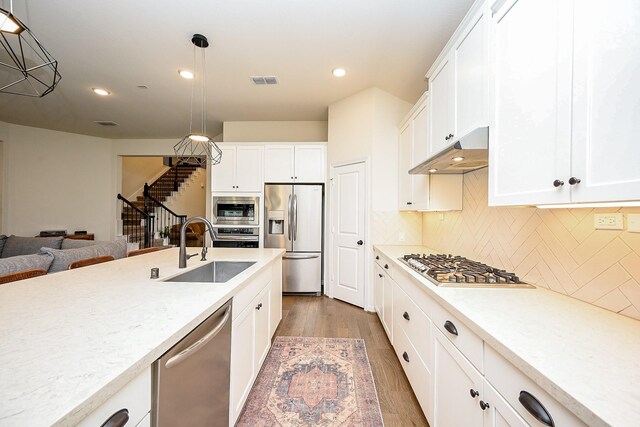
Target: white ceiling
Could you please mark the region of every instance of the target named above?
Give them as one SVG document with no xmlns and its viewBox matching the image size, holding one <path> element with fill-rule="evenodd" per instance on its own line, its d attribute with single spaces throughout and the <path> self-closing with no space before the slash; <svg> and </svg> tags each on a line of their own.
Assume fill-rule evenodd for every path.
<svg viewBox="0 0 640 427">
<path fill-rule="evenodd" d="M 54 92 L 40 99 L 0 94 L 0 121 L 111 138 L 170 138 L 183 136 L 188 130 L 191 84 L 177 75 L 178 68 L 193 68 L 193 46 L 190 41 L 192 33 L 205 34 L 211 45 L 206 51 L 207 126 L 214 134 L 220 132 L 222 121 L 265 120 L 327 120 L 327 106 L 368 87 L 376 86 L 411 103 L 418 99 L 425 87 L 424 75 L 471 5 L 472 0 L 168 0 L 63 0 L 14 0 L 14 12 L 33 32 L 59 63 L 62 80 Z M 248 77 L 252 75 L 278 75 L 278 86 L 255 86 Z M 97 86 L 111 90 L 111 97 L 97 97 L 89 89 Z M 345 67 L 349 74 L 340 80 L 332 76 L 330 71 L 338 66 Z M 113 120 L 121 126 L 109 129 L 95 124 L 94 120 Z M 0 0 L 1 7 L 9 9 L 8 0 Z M 136 85 L 147 85 L 148 90 L 137 89 Z"/>
</svg>

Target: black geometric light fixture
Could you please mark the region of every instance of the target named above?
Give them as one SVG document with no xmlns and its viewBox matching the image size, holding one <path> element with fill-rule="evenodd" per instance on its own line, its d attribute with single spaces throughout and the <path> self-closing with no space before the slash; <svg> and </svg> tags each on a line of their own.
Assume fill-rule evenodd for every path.
<svg viewBox="0 0 640 427">
<path fill-rule="evenodd" d="M 208 161 L 212 165 L 220 164 L 222 156 L 222 151 L 212 139 L 206 134 L 206 110 L 205 87 L 206 66 L 205 65 L 205 50 L 209 45 L 206 37 L 200 34 L 194 34 L 191 40 L 194 46 L 194 72 L 196 72 L 196 47 L 201 48 L 202 66 L 202 72 L 196 75 L 192 82 L 191 109 L 190 118 L 189 133 L 174 146 L 174 151 L 180 164 L 186 164 L 202 166 L 206 166 Z M 200 132 L 193 132 L 193 114 L 194 100 L 195 78 L 200 78 L 201 82 L 202 99 L 201 108 L 201 127 Z"/>
<path fill-rule="evenodd" d="M 0 64 L 0 93 L 5 93 L 33 97 L 42 97 L 52 92 L 61 79 L 58 69 L 58 62 L 53 58 L 27 26 L 13 15 L 13 5 L 11 0 L 9 12 L 0 8 Z"/>
</svg>

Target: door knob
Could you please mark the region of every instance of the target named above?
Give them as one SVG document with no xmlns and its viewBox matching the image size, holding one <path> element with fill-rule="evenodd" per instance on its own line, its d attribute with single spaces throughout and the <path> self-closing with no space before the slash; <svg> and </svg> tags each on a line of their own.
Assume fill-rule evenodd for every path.
<svg viewBox="0 0 640 427">
<path fill-rule="evenodd" d="M 364 242 L 362 241 L 364 240 L 358 240 L 357 243 L 357 245 L 362 246 Z"/>
</svg>

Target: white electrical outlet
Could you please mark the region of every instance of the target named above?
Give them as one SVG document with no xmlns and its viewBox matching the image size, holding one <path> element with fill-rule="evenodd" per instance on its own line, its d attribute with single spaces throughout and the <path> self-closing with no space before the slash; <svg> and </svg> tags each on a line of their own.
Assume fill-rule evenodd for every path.
<svg viewBox="0 0 640 427">
<path fill-rule="evenodd" d="M 628 231 L 631 232 L 640 233 L 640 214 L 628 214 L 627 217 L 627 223 Z"/>
<path fill-rule="evenodd" d="M 594 225 L 595 229 L 621 230 L 623 230 L 623 213 L 612 213 L 610 214 L 594 214 Z"/>
</svg>

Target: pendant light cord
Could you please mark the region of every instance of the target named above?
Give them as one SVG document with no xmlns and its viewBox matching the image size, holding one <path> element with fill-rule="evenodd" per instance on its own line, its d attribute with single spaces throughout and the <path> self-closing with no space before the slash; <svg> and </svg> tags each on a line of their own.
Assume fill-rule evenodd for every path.
<svg viewBox="0 0 640 427">
<path fill-rule="evenodd" d="M 201 48 L 202 50 L 202 107 L 202 127 L 203 135 L 207 137 L 206 128 L 206 107 L 205 84 L 206 71 L 205 52 L 205 48 Z"/>
<path fill-rule="evenodd" d="M 194 77 L 191 82 L 192 89 L 191 91 L 190 112 L 189 135 L 192 135 L 193 113 L 194 94 L 195 88 L 195 80 L 197 75 L 196 72 L 196 54 L 195 50 L 196 48 L 194 44 L 193 49 L 193 69 Z"/>
</svg>

